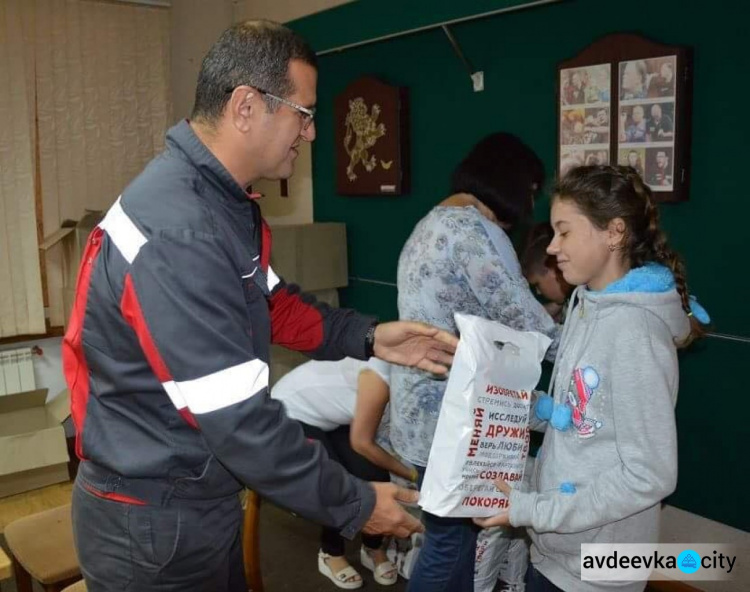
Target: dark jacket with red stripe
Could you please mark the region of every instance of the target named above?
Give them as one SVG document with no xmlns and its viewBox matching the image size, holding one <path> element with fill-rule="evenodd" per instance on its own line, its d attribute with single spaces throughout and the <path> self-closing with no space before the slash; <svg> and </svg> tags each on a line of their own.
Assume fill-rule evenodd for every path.
<svg viewBox="0 0 750 592">
<path fill-rule="evenodd" d="M 306 441 L 298 424 L 287 418 L 280 404 L 268 396 L 268 367 L 270 343 L 279 344 L 319 359 L 364 358 L 366 333 L 373 320 L 351 311 L 326 307 L 278 278 L 269 265 L 270 235 L 257 206 L 183 121 L 167 132 L 167 148 L 128 187 L 90 237 L 80 268 L 74 309 L 63 345 L 64 370 L 72 398 L 72 410 L 84 483 L 95 493 L 135 503 L 165 502 L 168 498 L 209 499 L 235 494 L 243 484 L 289 509 L 353 536 L 369 517 L 374 505 L 374 490 L 328 459 L 320 446 Z"/>
</svg>

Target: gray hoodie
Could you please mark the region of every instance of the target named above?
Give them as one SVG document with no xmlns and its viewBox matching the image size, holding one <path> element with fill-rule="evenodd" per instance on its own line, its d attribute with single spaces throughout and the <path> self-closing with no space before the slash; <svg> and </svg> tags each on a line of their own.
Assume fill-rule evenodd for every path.
<svg viewBox="0 0 750 592">
<path fill-rule="evenodd" d="M 658 543 L 660 501 L 674 491 L 677 478 L 677 443 L 674 410 L 678 392 L 678 363 L 675 343 L 687 337 L 690 327 L 670 271 L 662 266 L 650 264 L 633 270 L 603 291 L 595 292 L 579 287 L 574 294 L 561 340 L 550 389 L 557 411 L 564 411 L 570 419 L 566 430 L 548 427 L 536 465 L 531 492 L 512 491 L 510 521 L 514 526 L 527 525 L 532 539 L 531 559 L 536 568 L 555 585 L 566 591 L 643 590 L 646 582 L 584 582 L 580 580 L 581 543 Z"/>
</svg>

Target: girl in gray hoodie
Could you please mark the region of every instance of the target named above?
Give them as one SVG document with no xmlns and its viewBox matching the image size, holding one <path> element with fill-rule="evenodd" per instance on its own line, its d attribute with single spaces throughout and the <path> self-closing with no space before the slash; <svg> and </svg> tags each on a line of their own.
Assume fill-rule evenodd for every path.
<svg viewBox="0 0 750 592">
<path fill-rule="evenodd" d="M 678 390 L 677 350 L 702 333 L 701 324 L 709 323 L 707 313 L 688 295 L 683 264 L 659 227 L 658 211 L 649 189 L 630 167 L 592 166 L 575 168 L 559 181 L 554 193 L 551 216 L 555 234 L 548 248 L 568 283 L 578 286 L 572 297 L 555 364 L 549 396 L 540 397 L 535 406 L 537 429 L 545 430 L 544 444 L 538 456 L 530 493 L 513 490 L 503 481 L 496 485 L 510 495 L 510 510 L 478 522 L 483 527 L 501 524 L 528 526 L 532 544 L 526 592 L 554 590 L 589 592 L 614 589 L 627 592 L 644 590 L 646 582 L 593 582 L 580 580 L 581 543 L 658 543 L 660 501 L 674 491 L 677 478 L 677 443 L 674 411 Z"/>
</svg>

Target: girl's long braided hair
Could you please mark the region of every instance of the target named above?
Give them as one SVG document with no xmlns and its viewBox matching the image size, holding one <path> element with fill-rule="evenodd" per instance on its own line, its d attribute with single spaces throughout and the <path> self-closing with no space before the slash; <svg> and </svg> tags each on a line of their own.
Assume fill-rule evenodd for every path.
<svg viewBox="0 0 750 592">
<path fill-rule="evenodd" d="M 613 166 L 599 165 L 574 168 L 558 181 L 554 189 L 555 198 L 573 201 L 595 227 L 603 231 L 613 219 L 620 218 L 624 221 L 626 229 L 622 254 L 632 267 L 639 267 L 648 262 L 656 262 L 666 266 L 672 271 L 683 309 L 689 316 L 691 324 L 691 334 L 680 346 L 686 346 L 695 339 L 704 335 L 705 329 L 691 313 L 685 266 L 680 256 L 669 245 L 665 234 L 659 225 L 659 211 L 653 199 L 652 192 L 633 168 L 625 166 Z"/>
</svg>

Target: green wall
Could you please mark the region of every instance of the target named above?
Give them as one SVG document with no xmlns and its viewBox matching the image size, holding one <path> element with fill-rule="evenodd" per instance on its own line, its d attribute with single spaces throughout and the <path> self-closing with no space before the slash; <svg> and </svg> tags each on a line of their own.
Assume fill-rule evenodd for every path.
<svg viewBox="0 0 750 592">
<path fill-rule="evenodd" d="M 294 22 L 293 26 L 299 32 L 320 52 L 365 40 L 379 38 L 399 32 L 416 29 L 437 23 L 455 20 L 470 16 L 503 10 L 508 10 L 540 0 L 435 0 L 369 1 L 358 0 L 335 9 L 323 12 Z M 551 2 L 560 0 L 541 0 Z"/>
<path fill-rule="evenodd" d="M 694 47 L 693 175 L 690 202 L 662 207 L 663 222 L 673 244 L 687 260 L 690 286 L 713 315 L 716 331 L 750 337 L 750 315 L 747 311 L 746 224 L 750 213 L 746 175 L 750 121 L 740 103 L 747 94 L 750 59 L 744 22 L 729 6 L 738 4 L 726 0 L 710 3 L 680 0 L 605 2 L 595 0 L 570 0 L 459 25 L 452 29 L 467 56 L 485 75 L 485 92 L 473 94 L 469 77 L 441 31 L 426 32 L 321 57 L 316 141 L 314 145 L 314 214 L 316 221 L 339 221 L 347 223 L 350 276 L 395 284 L 398 254 L 415 223 L 437 202 L 446 196 L 450 171 L 477 139 L 494 130 L 514 131 L 539 153 L 551 173 L 554 169 L 556 128 L 555 87 L 556 63 L 573 56 L 597 38 L 612 32 L 638 32 L 662 42 Z M 677 408 L 680 444 L 680 483 L 669 503 L 748 531 L 748 512 L 740 506 L 748 465 L 743 451 L 750 407 L 741 365 L 750 361 L 750 345 L 711 338 L 682 355 L 680 400 Z M 332 111 L 333 99 L 353 78 L 372 73 L 391 83 L 409 87 L 411 95 L 412 193 L 401 197 L 343 197 L 336 194 Z M 291 23 L 321 50 L 342 39 L 332 30 L 347 28 L 347 35 L 368 38 L 380 13 L 402 21 L 407 29 L 435 5 L 424 1 L 363 0 Z M 352 281 L 342 295 L 343 303 L 388 319 L 397 317 L 395 287 Z M 510 3 L 473 0 L 457 3 L 466 13 L 487 11 Z M 546 220 L 550 203 L 546 198 L 537 203 L 537 218 Z"/>
</svg>

